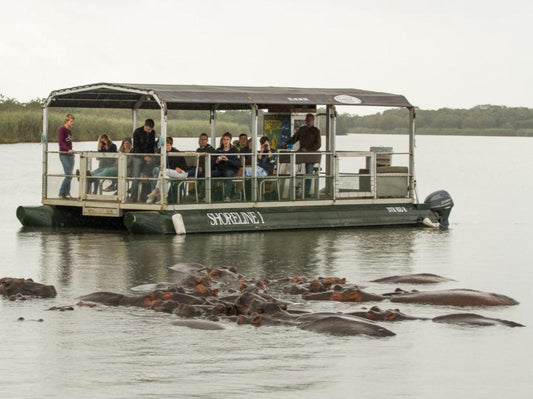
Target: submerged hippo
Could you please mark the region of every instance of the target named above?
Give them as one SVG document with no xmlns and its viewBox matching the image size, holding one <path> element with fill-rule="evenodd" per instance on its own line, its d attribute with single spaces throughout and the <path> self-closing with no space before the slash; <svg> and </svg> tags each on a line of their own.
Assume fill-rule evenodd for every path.
<svg viewBox="0 0 533 399">
<path fill-rule="evenodd" d="M 428 320 L 428 318 L 411 316 L 407 315 L 403 313 L 398 309 L 390 309 L 382 310 L 377 306 L 373 306 L 372 308 L 366 311 L 358 311 L 346 313 L 349 315 L 352 315 L 375 321 L 386 321 L 390 322 L 394 321 L 411 320 Z"/>
<path fill-rule="evenodd" d="M 188 319 L 186 320 L 177 320 L 172 322 L 173 325 L 187 327 L 192 329 L 207 330 L 224 330 L 225 327 L 215 322 L 204 320 Z"/>
<path fill-rule="evenodd" d="M 399 275 L 393 276 L 372 280 L 372 282 L 384 283 L 423 284 L 434 284 L 446 282 L 455 281 L 438 275 L 427 273 L 418 273 L 420 274 Z"/>
<path fill-rule="evenodd" d="M 356 287 L 350 287 L 345 289 L 337 290 L 331 290 L 323 292 L 307 293 L 302 295 L 303 300 L 327 300 L 343 302 L 356 302 L 377 301 L 381 301 L 387 298 L 383 296 L 379 295 L 370 293 L 363 291 Z"/>
<path fill-rule="evenodd" d="M 524 325 L 511 321 L 493 318 L 485 317 L 477 314 L 471 313 L 462 313 L 458 314 L 453 314 L 441 316 L 436 317 L 432 319 L 434 322 L 441 323 L 456 324 L 460 325 L 479 326 L 489 326 L 502 325 L 512 327 L 525 327 Z"/>
<path fill-rule="evenodd" d="M 499 294 L 467 289 L 449 289 L 451 290 L 429 291 L 424 291 L 408 293 L 392 296 L 390 302 L 407 303 L 415 303 L 436 305 L 459 306 L 463 307 L 470 306 L 503 306 L 518 305 L 517 301 L 507 296 Z"/>
<path fill-rule="evenodd" d="M 377 324 L 361 320 L 358 320 L 354 317 L 350 317 L 339 315 L 323 315 L 325 316 L 306 322 L 304 322 L 298 326 L 304 330 L 340 336 L 366 335 L 376 337 L 381 337 L 394 336 L 395 333 Z"/>
<path fill-rule="evenodd" d="M 26 296 L 42 298 L 49 298 L 57 296 L 56 288 L 52 285 L 47 285 L 34 282 L 33 279 L 15 278 L 6 277 L 0 279 L 0 293 L 4 296 L 9 297 L 18 296 Z"/>
</svg>

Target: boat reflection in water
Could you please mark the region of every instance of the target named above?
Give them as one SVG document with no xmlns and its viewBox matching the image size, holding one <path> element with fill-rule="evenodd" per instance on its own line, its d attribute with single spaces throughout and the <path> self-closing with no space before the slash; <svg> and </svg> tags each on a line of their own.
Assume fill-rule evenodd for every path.
<svg viewBox="0 0 533 399">
<path fill-rule="evenodd" d="M 440 241 L 442 249 L 447 247 L 442 242 L 449 235 L 444 231 L 422 231 L 416 228 L 371 228 L 356 230 L 352 229 L 284 231 L 260 233 L 245 233 L 173 236 L 162 236 L 131 235 L 123 233 L 65 231 L 61 233 L 41 232 L 36 233 L 41 241 L 41 247 L 39 279 L 59 282 L 58 292 L 77 295 L 96 290 L 123 291 L 139 284 L 176 281 L 181 276 L 169 268 L 176 263 L 199 263 L 208 267 L 223 266 L 235 266 L 242 275 L 253 278 L 282 278 L 297 275 L 310 277 L 327 276 L 345 277 L 354 282 L 358 282 L 393 273 L 403 274 L 412 272 L 413 264 L 416 260 L 417 235 L 424 233 L 423 242 L 427 243 L 429 234 L 435 234 L 435 242 Z M 447 253 L 441 253 L 441 262 Z"/>
</svg>

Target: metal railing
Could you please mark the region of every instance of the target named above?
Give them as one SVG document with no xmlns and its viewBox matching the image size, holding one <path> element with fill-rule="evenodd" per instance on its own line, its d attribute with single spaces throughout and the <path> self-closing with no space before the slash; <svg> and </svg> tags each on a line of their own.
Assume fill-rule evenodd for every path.
<svg viewBox="0 0 533 399">
<path fill-rule="evenodd" d="M 59 151 L 46 151 L 46 169 L 43 175 L 43 200 L 59 200 L 57 193 L 64 178 L 71 178 L 71 196 L 77 201 L 104 201 L 122 204 L 146 204 L 146 196 L 157 186 L 161 194 L 159 201 L 153 201 L 160 207 L 192 203 L 200 204 L 223 202 L 228 196 L 231 202 L 309 201 L 391 197 L 402 198 L 408 196 L 409 173 L 407 167 L 376 167 L 376 153 L 367 151 L 308 152 L 282 151 L 275 153 L 276 159 L 273 173 L 265 176 L 246 176 L 245 157 L 255 155 L 251 153 L 230 154 L 239 157 L 243 171 L 232 176 L 224 177 L 212 177 L 212 160 L 220 153 L 174 152 L 166 153 L 169 158 L 177 156 L 184 157 L 188 173 L 187 177 L 180 179 L 168 179 L 165 170 L 160 170 L 161 154 L 145 154 L 86 152 L 73 152 L 74 164 L 72 173 L 66 175 L 59 160 Z"/>
</svg>

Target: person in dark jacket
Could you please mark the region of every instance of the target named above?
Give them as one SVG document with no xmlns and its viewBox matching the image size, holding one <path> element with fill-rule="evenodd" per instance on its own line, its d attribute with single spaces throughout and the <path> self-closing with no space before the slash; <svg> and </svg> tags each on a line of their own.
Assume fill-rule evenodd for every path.
<svg viewBox="0 0 533 399">
<path fill-rule="evenodd" d="M 156 132 L 154 128 L 155 125 L 153 119 L 146 119 L 144 126 L 142 126 L 136 129 L 133 134 L 133 147 L 131 153 L 140 154 L 152 154 L 156 152 L 156 139 L 155 141 Z M 153 168 L 151 164 L 152 164 L 153 157 L 147 155 L 143 156 L 134 156 L 132 162 L 131 177 L 137 177 L 141 176 L 141 173 L 149 176 Z M 132 201 L 137 202 L 138 190 L 139 181 L 134 179 L 131 189 L 131 193 Z"/>
<path fill-rule="evenodd" d="M 308 152 L 315 152 L 319 150 L 321 146 L 321 129 L 314 126 L 314 122 L 315 118 L 313 114 L 306 114 L 306 125 L 300 127 L 296 133 L 291 138 L 281 145 L 281 148 L 286 148 L 287 144 L 292 144 L 299 142 L 300 146 L 299 151 Z M 305 174 L 314 174 L 314 167 L 315 163 L 305 163 Z M 305 179 L 305 190 L 306 196 L 309 196 L 311 185 L 311 179 Z"/>
<path fill-rule="evenodd" d="M 238 153 L 237 149 L 231 144 L 232 136 L 230 132 L 225 132 L 221 139 L 221 146 L 215 151 L 221 155 L 212 158 L 212 166 L 211 177 L 225 177 L 227 178 L 235 176 L 235 175 L 241 166 L 238 155 L 233 155 Z M 225 184 L 224 197 L 224 201 L 229 202 L 232 189 L 232 181 L 228 179 L 223 183 Z"/>
<path fill-rule="evenodd" d="M 216 152 L 215 148 L 208 143 L 208 135 L 205 133 L 201 133 L 198 140 L 199 146 L 196 151 L 198 153 L 214 153 Z M 198 165 L 198 172 L 196 172 L 196 167 L 192 167 L 188 169 L 188 177 L 197 177 L 201 178 L 205 177 L 205 172 L 204 168 L 205 162 L 205 156 L 199 158 Z"/>
<path fill-rule="evenodd" d="M 257 157 L 256 177 L 264 177 L 273 174 L 277 159 L 276 151 L 271 148 L 268 138 L 264 135 L 260 140 L 260 151 Z M 245 167 L 245 177 L 252 177 L 252 167 Z"/>
</svg>

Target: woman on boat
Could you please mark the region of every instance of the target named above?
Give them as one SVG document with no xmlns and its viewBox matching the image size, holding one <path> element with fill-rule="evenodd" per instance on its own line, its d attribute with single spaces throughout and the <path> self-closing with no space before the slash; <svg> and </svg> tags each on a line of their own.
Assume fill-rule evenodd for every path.
<svg viewBox="0 0 533 399">
<path fill-rule="evenodd" d="M 71 176 L 74 166 L 75 159 L 74 156 L 74 151 L 72 148 L 71 129 L 74 123 L 75 118 L 74 118 L 73 114 L 67 113 L 64 120 L 64 125 L 59 128 L 57 134 L 57 138 L 59 146 L 60 155 L 59 155 L 61 163 L 63 167 L 65 176 L 60 187 L 59 193 L 59 197 L 63 199 L 71 199 L 70 190 L 72 177 Z"/>
<path fill-rule="evenodd" d="M 113 161 L 115 162 L 112 166 L 105 168 L 98 172 L 93 172 L 91 176 L 106 177 L 118 177 L 118 159 Z M 130 153 L 132 146 L 132 139 L 129 137 L 125 137 L 122 141 L 118 151 L 120 153 Z M 117 187 L 117 183 L 115 179 L 114 181 L 105 188 L 103 188 L 103 191 L 116 191 Z M 128 157 L 128 171 L 131 166 L 131 157 Z"/>
<path fill-rule="evenodd" d="M 117 147 L 112 141 L 107 134 L 101 134 L 98 140 L 97 148 L 98 152 L 117 153 Z M 106 169 L 114 166 L 117 160 L 113 158 L 99 158 L 99 167 L 93 171 L 90 172 L 90 176 L 101 176 L 101 173 Z M 98 185 L 101 179 L 90 179 L 88 186 L 87 193 L 97 194 Z"/>
<path fill-rule="evenodd" d="M 96 176 L 105 177 L 118 177 L 118 158 L 112 166 L 104 169 Z M 132 148 L 132 139 L 129 137 L 125 137 L 122 141 L 118 151 L 120 153 L 130 153 Z M 117 182 L 114 178 L 113 181 L 107 187 L 103 188 L 103 191 L 117 191 Z M 127 157 L 127 170 L 131 170 L 132 161 L 132 157 Z"/>
<path fill-rule="evenodd" d="M 237 155 L 229 155 L 232 154 L 238 154 L 237 149 L 231 144 L 232 136 L 230 132 L 225 132 L 221 139 L 221 146 L 216 151 L 220 155 L 212 158 L 212 170 L 211 177 L 222 177 L 229 178 L 235 176 L 241 165 Z M 224 201 L 229 203 L 232 189 L 232 183 L 231 179 L 227 179 L 224 183 L 224 193 L 223 191 Z"/>
</svg>

